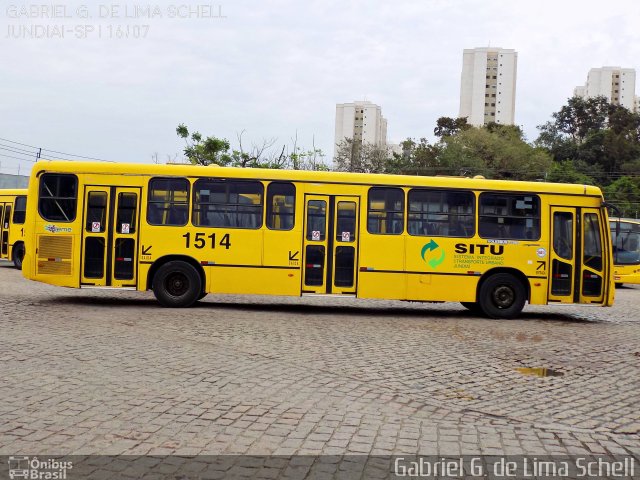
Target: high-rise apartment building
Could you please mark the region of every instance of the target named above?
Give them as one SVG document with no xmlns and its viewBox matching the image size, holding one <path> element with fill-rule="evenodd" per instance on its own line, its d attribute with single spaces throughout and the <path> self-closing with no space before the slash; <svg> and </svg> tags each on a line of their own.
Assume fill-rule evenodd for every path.
<svg viewBox="0 0 640 480">
<path fill-rule="evenodd" d="M 607 66 L 599 68 L 593 68 L 589 71 L 586 84 L 583 86 L 579 86 L 574 89 L 574 96 L 589 98 L 599 96 L 603 96 L 607 98 L 610 103 L 623 106 L 632 111 L 637 111 L 637 106 L 638 102 L 635 93 L 636 74 L 634 69 L 614 66 Z"/>
<path fill-rule="evenodd" d="M 346 138 L 352 139 L 358 144 L 367 143 L 382 147 L 387 145 L 387 120 L 381 115 L 381 107 L 369 101 L 355 101 L 352 103 L 336 104 L 336 110 L 335 133 L 335 151 L 337 151 L 337 145 Z"/>
<path fill-rule="evenodd" d="M 460 103 L 459 117 L 466 117 L 471 125 L 480 126 L 490 122 L 494 122 L 502 124 L 514 124 L 517 63 L 517 52 L 512 49 L 506 49 L 489 47 L 486 48 L 465 49 L 463 53 L 463 65 L 461 78 Z"/>
</svg>

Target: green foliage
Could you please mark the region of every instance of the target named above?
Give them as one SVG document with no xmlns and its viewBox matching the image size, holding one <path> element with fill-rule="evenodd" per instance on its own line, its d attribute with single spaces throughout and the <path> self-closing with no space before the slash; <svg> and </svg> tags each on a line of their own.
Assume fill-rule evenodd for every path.
<svg viewBox="0 0 640 480">
<path fill-rule="evenodd" d="M 556 162 L 579 161 L 598 169 L 601 173 L 593 178 L 599 185 L 607 185 L 620 170 L 633 170 L 640 156 L 640 115 L 632 112 L 621 106 L 610 104 L 605 97 L 587 98 L 573 97 L 557 112 L 553 114 L 553 120 L 538 127 L 540 131 L 536 144 L 550 152 Z"/>
<path fill-rule="evenodd" d="M 440 164 L 447 167 L 449 174 L 475 175 L 479 174 L 488 178 L 499 179 L 526 180 L 538 180 L 544 178 L 546 172 L 551 165 L 551 156 L 542 149 L 531 146 L 523 140 L 521 130 L 517 127 L 494 124 L 479 128 L 470 128 L 455 136 L 443 138 L 444 147 L 439 157 Z"/>
<path fill-rule="evenodd" d="M 637 218 L 640 210 L 640 178 L 624 176 L 616 180 L 603 189 L 607 201 L 612 203 L 620 209 L 622 217 L 628 217 Z"/>
<path fill-rule="evenodd" d="M 224 166 L 230 164 L 234 158 L 229 153 L 230 145 L 228 140 L 215 137 L 208 137 L 203 140 L 202 135 L 198 132 L 193 132 L 190 137 L 188 129 L 183 123 L 176 128 L 176 132 L 181 138 L 185 139 L 186 145 L 184 153 L 188 160 L 195 165 L 209 165 L 214 164 Z"/>
<path fill-rule="evenodd" d="M 579 161 L 566 160 L 559 162 L 553 162 L 545 180 L 550 182 L 595 185 L 597 183 L 595 179 L 600 177 L 602 173 L 601 169 L 587 165 L 584 161 Z"/>
<path fill-rule="evenodd" d="M 349 138 L 345 138 L 337 144 L 336 154 L 334 158 L 334 170 L 346 172 L 375 173 L 388 173 L 389 161 L 391 157 L 386 147 L 382 147 L 367 143 L 361 143 Z"/>
<path fill-rule="evenodd" d="M 463 176 L 482 175 L 488 178 L 504 179 L 535 180 L 543 178 L 551 163 L 551 158 L 544 150 L 529 145 L 524 139 L 521 129 L 515 126 L 492 123 L 482 127 L 467 126 L 466 119 L 454 119 L 443 117 L 438 119 L 436 131 L 441 138 L 434 144 L 430 144 L 424 137 L 417 141 L 409 139 L 403 143 L 403 155 L 394 155 L 387 172 L 423 175 L 446 175 Z"/>
<path fill-rule="evenodd" d="M 434 136 L 441 138 L 455 135 L 472 127 L 469 125 L 466 117 L 450 118 L 452 117 L 441 117 L 437 120 L 434 132 Z"/>
<path fill-rule="evenodd" d="M 253 143 L 248 151 L 244 149 L 242 138 L 244 131 L 237 135 L 238 148 L 232 150 L 229 141 L 212 136 L 204 138 L 199 132 L 193 132 L 190 136 L 188 128 L 184 124 L 180 124 L 176 129 L 177 135 L 185 140 L 186 146 L 184 150 L 185 157 L 194 165 L 210 165 L 231 166 L 245 168 L 253 168 L 317 170 L 327 170 L 328 166 L 324 163 L 324 152 L 314 146 L 310 149 L 305 149 L 297 146 L 297 136 L 292 140 L 293 144 L 290 151 L 286 144 L 277 150 L 273 149 L 277 139 L 265 140 L 260 144 Z"/>
</svg>

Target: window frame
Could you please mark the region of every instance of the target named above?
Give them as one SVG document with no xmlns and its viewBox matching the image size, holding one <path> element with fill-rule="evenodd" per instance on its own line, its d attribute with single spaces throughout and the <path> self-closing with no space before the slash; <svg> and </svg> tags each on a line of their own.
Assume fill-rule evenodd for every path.
<svg viewBox="0 0 640 480">
<path fill-rule="evenodd" d="M 477 213 L 477 234 L 479 238 L 486 239 L 499 239 L 519 241 L 539 241 L 542 237 L 542 201 L 539 194 L 524 192 L 512 192 L 492 191 L 481 191 L 478 196 Z M 538 221 L 538 236 L 531 238 L 523 238 L 511 236 L 510 237 L 494 236 L 486 236 L 481 233 L 481 225 L 483 217 L 495 218 L 500 217 L 505 217 L 519 219 L 524 219 L 531 218 Z M 518 196 L 522 197 L 529 196 L 533 198 L 537 203 L 538 209 L 537 216 L 518 216 L 510 214 L 500 215 L 487 215 L 482 213 L 482 198 L 489 195 L 508 197 L 514 197 Z"/>
<path fill-rule="evenodd" d="M 427 237 L 429 236 L 449 238 L 471 238 L 476 235 L 477 227 L 477 208 L 476 210 L 477 203 L 476 196 L 473 190 L 469 190 L 440 188 L 413 187 L 407 192 L 406 209 L 406 226 L 405 230 L 408 235 L 418 237 Z M 432 213 L 435 215 L 447 215 L 448 218 L 452 215 L 470 217 L 472 221 L 472 230 L 470 234 L 464 236 L 456 235 L 428 234 L 412 234 L 409 228 L 410 217 L 411 213 L 422 215 Z M 412 212 L 411 209 L 411 202 L 410 195 L 414 192 L 458 193 L 469 194 L 471 198 L 471 214 L 465 214 L 439 213 L 424 211 L 423 210 Z"/>
<path fill-rule="evenodd" d="M 79 183 L 77 175 L 69 173 L 62 173 L 45 172 L 39 177 L 38 194 L 38 214 L 44 221 L 59 223 L 71 223 L 75 221 L 77 217 L 78 205 Z M 75 197 L 70 197 L 53 196 L 43 197 L 42 195 L 45 178 L 50 177 L 68 177 L 73 179 L 75 188 Z M 43 200 L 55 201 L 56 200 L 74 200 L 75 204 L 75 208 L 73 210 L 73 215 L 69 220 L 47 218 L 42 212 L 41 206 Z"/>
<path fill-rule="evenodd" d="M 11 223 L 15 225 L 20 225 L 24 224 L 26 220 L 27 196 L 25 195 L 19 195 L 15 197 L 14 203 L 14 207 L 11 220 Z M 17 210 L 18 201 L 24 199 L 24 210 Z M 24 218 L 21 222 L 16 221 L 16 213 L 20 213 L 24 213 Z"/>
<path fill-rule="evenodd" d="M 396 186 L 371 186 L 367 192 L 367 214 L 366 218 L 367 226 L 367 233 L 374 235 L 402 235 L 405 233 L 406 213 L 406 193 L 403 187 Z M 392 233 L 371 232 L 369 224 L 371 211 L 380 212 L 386 212 L 385 216 L 389 213 L 402 213 L 401 224 L 401 231 Z M 395 210 L 386 210 L 386 203 L 387 199 L 385 194 L 384 204 L 385 210 L 373 210 L 370 208 L 371 204 L 371 192 L 375 190 L 394 190 L 402 192 L 402 200 L 401 211 Z"/>
<path fill-rule="evenodd" d="M 191 225 L 200 228 L 226 228 L 244 230 L 259 230 L 263 228 L 265 224 L 265 186 L 262 181 L 255 179 L 208 177 L 199 177 L 192 183 L 193 199 L 191 206 Z M 233 183 L 238 184 L 255 184 L 260 186 L 261 190 L 260 200 L 261 198 L 260 208 L 256 209 L 260 215 L 260 221 L 257 227 L 228 226 L 200 225 L 193 222 L 196 205 L 203 205 L 196 202 L 196 187 L 198 182 L 207 182 L 221 184 L 225 185 L 225 195 L 228 199 L 229 194 L 229 190 L 228 186 Z M 241 204 L 237 203 L 233 204 L 229 203 L 217 203 L 209 202 L 205 205 L 236 205 L 235 213 L 238 213 L 237 207 Z M 258 205 L 251 204 L 253 207 Z M 241 212 L 246 214 L 249 212 Z"/>
<path fill-rule="evenodd" d="M 187 226 L 189 224 L 191 197 L 190 199 L 191 187 L 191 183 L 188 177 L 161 177 L 154 177 L 150 178 L 147 187 L 146 203 L 145 207 L 146 211 L 145 219 L 148 225 L 154 226 L 177 227 Z M 185 222 L 181 224 L 169 223 L 152 223 L 149 219 L 149 206 L 152 204 L 160 204 L 162 203 L 168 203 L 172 205 L 177 204 L 181 205 L 186 203 L 187 209 L 187 214 Z M 186 181 L 186 202 L 164 201 L 152 201 L 153 183 L 156 181 L 177 181 Z M 178 190 L 171 190 L 172 192 Z"/>
<path fill-rule="evenodd" d="M 266 188 L 266 194 L 264 197 L 265 211 L 263 224 L 268 230 L 279 231 L 290 231 L 295 228 L 296 220 L 296 203 L 297 191 L 295 183 L 283 181 L 271 181 Z M 288 185 L 293 187 L 293 196 L 292 219 L 292 226 L 286 229 L 280 228 L 275 228 L 269 225 L 273 206 L 272 201 L 269 201 L 270 197 L 270 190 L 272 185 Z"/>
</svg>

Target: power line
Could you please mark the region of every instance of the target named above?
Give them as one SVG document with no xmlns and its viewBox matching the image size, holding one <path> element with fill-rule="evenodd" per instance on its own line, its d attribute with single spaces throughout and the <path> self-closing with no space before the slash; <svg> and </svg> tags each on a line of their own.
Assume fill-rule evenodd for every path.
<svg viewBox="0 0 640 480">
<path fill-rule="evenodd" d="M 49 149 L 43 148 L 40 150 L 52 153 L 57 154 L 84 159 L 97 161 L 108 162 L 114 162 L 111 160 L 107 160 L 99 158 L 69 153 Z M 4 138 L 0 138 L 0 140 L 14 144 L 28 147 L 33 148 L 37 150 L 41 148 L 38 147 Z M 71 160 L 70 158 L 65 160 Z"/>
</svg>

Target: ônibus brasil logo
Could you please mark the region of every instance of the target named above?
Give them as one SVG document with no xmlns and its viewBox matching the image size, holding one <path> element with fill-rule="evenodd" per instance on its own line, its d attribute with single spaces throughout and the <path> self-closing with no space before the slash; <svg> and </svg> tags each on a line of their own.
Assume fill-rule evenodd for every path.
<svg viewBox="0 0 640 480">
<path fill-rule="evenodd" d="M 38 457 L 18 456 L 9 456 L 8 461 L 10 480 L 23 479 L 52 480 L 67 480 L 67 470 L 73 469 L 73 462 L 53 458 L 49 458 L 45 460 L 38 459 Z"/>
<path fill-rule="evenodd" d="M 436 268 L 444 261 L 445 257 L 445 251 L 432 239 L 422 247 L 421 254 L 422 259 L 432 268 Z"/>
</svg>

